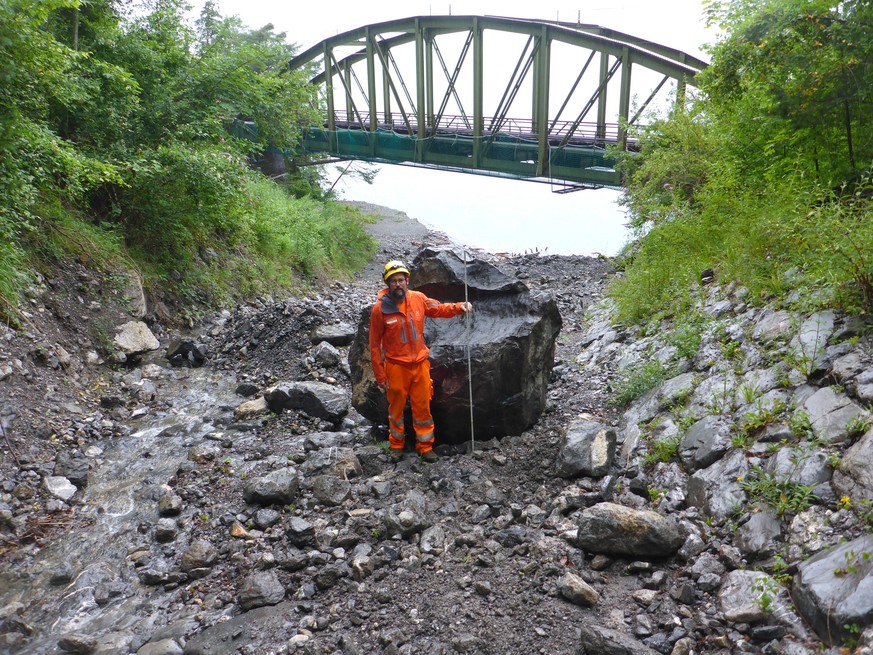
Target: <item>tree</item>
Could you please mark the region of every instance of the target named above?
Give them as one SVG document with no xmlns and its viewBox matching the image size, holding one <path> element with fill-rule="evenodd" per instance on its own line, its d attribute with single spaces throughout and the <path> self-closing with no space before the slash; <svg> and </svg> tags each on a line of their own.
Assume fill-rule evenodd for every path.
<svg viewBox="0 0 873 655">
<path fill-rule="evenodd" d="M 707 95 L 707 109 L 731 134 L 746 165 L 750 176 L 766 175 L 776 180 L 798 169 L 832 187 L 857 177 L 873 160 L 873 94 L 869 82 L 873 68 L 873 5 L 862 0 L 841 3 L 830 0 L 770 0 L 763 3 L 750 0 L 736 0 L 725 4 L 713 3 L 711 14 L 728 36 L 712 49 L 712 65 L 700 75 L 701 87 Z"/>
</svg>

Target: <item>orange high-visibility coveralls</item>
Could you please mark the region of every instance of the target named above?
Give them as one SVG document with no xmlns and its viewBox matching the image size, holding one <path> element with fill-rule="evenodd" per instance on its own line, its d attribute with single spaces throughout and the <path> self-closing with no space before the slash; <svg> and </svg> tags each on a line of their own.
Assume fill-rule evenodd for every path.
<svg viewBox="0 0 873 655">
<path fill-rule="evenodd" d="M 403 448 L 405 443 L 404 422 L 403 417 L 407 396 L 410 401 L 416 438 L 416 451 L 421 454 L 432 450 L 434 441 L 434 424 L 430 408 L 433 389 L 428 358 L 429 350 L 423 339 L 425 317 L 448 318 L 463 314 L 463 303 L 442 303 L 414 290 L 407 290 L 405 299 L 398 305 L 390 295 L 388 289 L 382 289 L 371 311 L 369 340 L 372 369 L 378 384 L 388 383 L 387 396 L 389 404 L 389 440 L 391 448 Z"/>
</svg>

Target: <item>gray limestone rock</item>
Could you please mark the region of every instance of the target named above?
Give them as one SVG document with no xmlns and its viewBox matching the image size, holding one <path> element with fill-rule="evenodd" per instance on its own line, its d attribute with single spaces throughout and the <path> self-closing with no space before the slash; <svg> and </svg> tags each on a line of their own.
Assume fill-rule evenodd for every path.
<svg viewBox="0 0 873 655">
<path fill-rule="evenodd" d="M 581 419 L 577 419 L 567 427 L 564 444 L 558 456 L 557 475 L 563 478 L 569 478 L 578 476 L 601 477 L 608 473 L 614 459 L 616 443 L 615 431 L 599 422 Z"/>
<path fill-rule="evenodd" d="M 748 475 L 749 467 L 743 451 L 735 450 L 709 467 L 695 472 L 688 482 L 688 503 L 704 512 L 706 515 L 718 518 L 725 518 L 746 501 L 746 494 L 742 488 L 741 481 Z"/>
<path fill-rule="evenodd" d="M 830 644 L 837 644 L 851 635 L 851 626 L 865 626 L 873 622 L 873 535 L 866 535 L 851 541 L 839 544 L 815 555 L 802 563 L 795 578 L 793 599 L 799 611 L 812 626 L 823 641 Z"/>
<path fill-rule="evenodd" d="M 731 448 L 731 427 L 724 418 L 713 416 L 706 416 L 694 424 L 681 439 L 679 446 L 679 455 L 683 462 L 690 471 L 708 467 L 720 459 Z"/>
<path fill-rule="evenodd" d="M 279 383 L 266 390 L 264 396 L 270 409 L 278 413 L 285 409 L 300 410 L 311 416 L 329 421 L 337 425 L 349 411 L 349 400 L 345 391 L 338 387 L 321 382 L 313 381 L 294 381 Z"/>
<path fill-rule="evenodd" d="M 258 571 L 248 576 L 243 583 L 238 593 L 238 601 L 242 610 L 250 610 L 260 607 L 279 604 L 285 598 L 285 589 L 278 576 L 277 572 L 273 569 L 265 571 Z"/>
<path fill-rule="evenodd" d="M 602 502 L 583 511 L 577 521 L 577 533 L 576 542 L 578 546 L 590 552 L 621 555 L 629 555 L 642 558 L 656 558 L 672 555 L 681 547 L 683 540 L 676 522 L 649 510 L 637 510 L 613 503 Z"/>
<path fill-rule="evenodd" d="M 300 482 L 300 478 L 296 469 L 292 467 L 284 467 L 268 474 L 251 480 L 244 488 L 243 496 L 247 503 L 270 504 L 287 504 L 292 503 L 296 500 Z"/>
<path fill-rule="evenodd" d="M 854 500 L 862 500 L 873 501 L 873 468 L 871 464 L 873 460 L 873 429 L 867 431 L 863 437 L 846 451 L 833 475 L 833 486 L 838 496 L 847 496 Z"/>
</svg>

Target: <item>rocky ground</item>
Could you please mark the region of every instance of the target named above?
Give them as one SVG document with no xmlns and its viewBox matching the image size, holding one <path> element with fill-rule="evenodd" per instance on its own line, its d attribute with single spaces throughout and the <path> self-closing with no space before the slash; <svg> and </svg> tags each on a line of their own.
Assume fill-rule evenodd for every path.
<svg viewBox="0 0 873 655">
<path fill-rule="evenodd" d="M 351 412 L 340 424 L 296 411 L 240 415 L 237 407 L 278 381 L 315 380 L 349 391 L 349 364 L 320 348 L 312 332 L 338 324 L 354 325 L 381 285 L 380 268 L 386 259 L 412 259 L 421 247 L 447 244 L 449 239 L 392 210 L 365 206 L 381 216 L 370 228 L 381 246 L 373 262 L 353 280 L 329 283 L 308 299 L 262 299 L 185 331 L 149 321 L 162 347 L 134 365 L 113 364 L 112 331 L 130 318 L 129 291 L 74 263 L 50 275 L 22 315 L 23 330 L 0 330 L 0 416 L 4 430 L 0 524 L 0 653 L 78 652 L 153 655 L 233 653 L 368 654 L 372 653 L 597 654 L 779 653 L 809 655 L 819 650 L 819 641 L 777 597 L 764 601 L 739 583 L 732 596 L 718 586 L 760 556 L 769 572 L 795 573 L 816 530 L 817 551 L 864 536 L 864 523 L 828 496 L 792 535 L 801 545 L 790 552 L 787 532 L 746 549 L 735 536 L 757 520 L 749 509 L 717 510 L 719 494 L 742 499 L 737 480 L 773 453 L 762 449 L 738 454 L 746 469 L 720 471 L 726 490 L 713 480 L 701 495 L 717 520 L 708 520 L 691 501 L 690 472 L 705 465 L 694 453 L 657 465 L 642 459 L 654 442 L 638 426 L 669 436 L 681 418 L 666 414 L 687 401 L 705 416 L 718 389 L 699 380 L 729 348 L 703 344 L 680 376 L 621 417 L 614 403 L 619 357 L 641 360 L 676 357 L 676 348 L 610 327 L 594 304 L 613 272 L 611 261 L 596 258 L 529 255 L 487 257 L 508 275 L 555 296 L 563 319 L 545 411 L 535 426 L 518 436 L 477 439 L 476 449 L 439 445 L 440 462 L 424 464 L 411 452 L 397 465 L 388 459 L 381 431 Z M 603 500 L 637 511 L 656 509 L 676 522 L 654 528 L 656 540 L 634 555 L 629 531 L 602 549 L 582 524 Z M 614 429 L 632 456 L 618 457 L 611 471 L 590 476 L 566 474 L 568 430 L 572 425 Z M 165 355 L 178 338 L 202 345 L 207 358 L 203 368 L 171 367 Z M 858 330 L 830 360 L 860 353 L 844 384 L 853 390 L 870 352 Z M 771 316 L 715 296 L 710 307 L 762 324 Z M 738 595 L 756 601 L 734 614 L 724 608 Z M 787 562 L 774 558 L 773 542 L 785 541 Z M 723 451 L 732 451 L 728 433 L 713 429 Z M 818 458 L 834 463 L 840 453 L 832 446 Z M 863 408 L 856 407 L 854 431 L 866 420 Z M 846 433 L 845 447 L 858 438 Z"/>
</svg>

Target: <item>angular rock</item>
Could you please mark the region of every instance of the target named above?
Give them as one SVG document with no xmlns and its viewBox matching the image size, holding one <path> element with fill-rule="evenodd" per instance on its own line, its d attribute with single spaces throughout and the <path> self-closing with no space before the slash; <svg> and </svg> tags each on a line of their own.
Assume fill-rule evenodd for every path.
<svg viewBox="0 0 873 655">
<path fill-rule="evenodd" d="M 838 467 L 833 474 L 833 486 L 838 496 L 847 496 L 854 500 L 862 500 L 873 501 L 873 468 L 870 464 L 873 460 L 873 429 L 867 431 L 862 438 L 845 452 Z"/>
<path fill-rule="evenodd" d="M 716 518 L 726 518 L 746 501 L 746 494 L 741 485 L 742 480 L 748 475 L 749 469 L 748 463 L 743 452 L 739 450 L 735 450 L 708 468 L 695 472 L 688 482 L 688 491 L 687 500 L 690 505 L 696 507 L 709 516 Z"/>
<path fill-rule="evenodd" d="M 155 539 L 160 543 L 167 543 L 174 540 L 177 536 L 179 527 L 176 520 L 172 518 L 161 518 L 156 522 L 155 529 Z"/>
<path fill-rule="evenodd" d="M 327 367 L 333 367 L 339 365 L 342 359 L 342 355 L 338 349 L 332 345 L 326 342 L 320 342 L 313 350 L 313 357 L 319 365 Z"/>
<path fill-rule="evenodd" d="M 271 410 L 278 413 L 285 409 L 300 410 L 313 417 L 321 418 L 337 425 L 348 412 L 349 408 L 349 400 L 344 391 L 340 388 L 325 383 L 313 381 L 307 381 L 299 382 L 294 381 L 280 383 L 268 389 L 265 393 L 266 402 Z"/>
<path fill-rule="evenodd" d="M 234 411 L 234 418 L 238 421 L 245 421 L 267 413 L 269 409 L 266 398 L 260 397 L 243 403 L 241 403 Z"/>
<path fill-rule="evenodd" d="M 722 418 L 710 415 L 693 424 L 679 443 L 679 456 L 690 472 L 710 466 L 720 459 L 731 447 L 731 426 Z"/>
<path fill-rule="evenodd" d="M 173 493 L 165 493 L 160 498 L 158 502 L 158 512 L 160 517 L 167 517 L 178 516 L 181 512 L 183 505 L 182 499 L 177 495 Z"/>
<path fill-rule="evenodd" d="M 765 509 L 751 514 L 751 518 L 737 530 L 736 539 L 737 548 L 745 555 L 749 555 L 751 559 L 760 559 L 771 556 L 777 549 L 776 541 L 781 535 L 781 523 L 773 510 Z"/>
<path fill-rule="evenodd" d="M 866 535 L 822 551 L 800 564 L 795 580 L 792 597 L 799 612 L 812 626 L 820 638 L 828 644 L 838 644 L 851 635 L 851 626 L 865 626 L 873 622 L 873 535 Z"/>
<path fill-rule="evenodd" d="M 72 633 L 62 636 L 58 641 L 58 646 L 61 651 L 83 655 L 87 655 L 95 651 L 98 645 L 98 641 L 96 637 L 80 633 Z"/>
<path fill-rule="evenodd" d="M 208 348 L 205 344 L 196 342 L 189 340 L 173 340 L 168 346 L 166 356 L 172 366 L 177 366 L 200 367 L 204 365 L 208 355 Z"/>
<path fill-rule="evenodd" d="M 183 655 L 184 650 L 177 639 L 173 638 L 165 638 L 152 641 L 144 645 L 136 651 L 136 655 Z"/>
<path fill-rule="evenodd" d="M 290 504 L 296 500 L 300 482 L 299 476 L 296 469 L 292 467 L 284 467 L 261 477 L 252 480 L 245 486 L 243 494 L 246 502 L 262 504 Z"/>
<path fill-rule="evenodd" d="M 80 455 L 76 455 L 61 451 L 56 457 L 54 475 L 67 478 L 70 482 L 80 489 L 86 487 L 90 463 L 87 458 Z"/>
<path fill-rule="evenodd" d="M 272 606 L 263 606 L 235 616 L 224 622 L 218 622 L 191 637 L 185 647 L 185 655 L 226 655 L 228 651 L 228 644 L 233 644 L 234 650 L 246 649 L 255 652 L 260 644 L 262 636 L 266 634 L 278 634 L 287 629 L 288 617 L 294 615 L 296 603 L 286 601 Z"/>
<path fill-rule="evenodd" d="M 658 655 L 658 651 L 652 649 L 625 633 L 607 628 L 593 621 L 583 621 L 578 625 L 581 632 L 580 641 L 580 649 L 578 655 Z"/>
<path fill-rule="evenodd" d="M 555 341 L 562 324 L 557 304 L 550 296 L 533 294 L 520 282 L 510 279 L 488 262 L 475 259 L 468 262 L 469 297 L 475 306 L 468 327 L 464 317 L 427 321 L 424 339 L 429 346 L 434 393 L 431 406 L 436 428 L 437 440 L 446 443 L 462 443 L 470 439 L 470 387 L 467 358 L 469 348 L 472 373 L 473 421 L 477 433 L 498 437 L 520 434 L 535 423 L 545 408 L 549 375 L 554 363 Z M 412 287 L 442 302 L 455 302 L 464 300 L 464 261 L 457 252 L 447 249 L 426 249 L 412 262 Z M 385 423 L 387 414 L 385 395 L 373 379 L 368 341 L 370 305 L 361 314 L 356 337 L 350 348 L 349 357 L 353 385 L 352 406 L 370 421 Z"/>
<path fill-rule="evenodd" d="M 314 528 L 312 524 L 300 517 L 294 516 L 289 520 L 286 535 L 288 541 L 296 546 L 305 547 L 314 544 Z"/>
<path fill-rule="evenodd" d="M 869 419 L 870 414 L 855 403 L 843 393 L 837 391 L 832 387 L 826 387 L 817 391 L 805 401 L 804 408 L 808 413 L 814 435 L 819 439 L 827 443 L 834 444 L 845 442 L 850 436 L 849 427 L 853 422 Z"/>
<path fill-rule="evenodd" d="M 47 491 L 54 496 L 64 501 L 68 501 L 74 496 L 78 489 L 66 477 L 60 476 L 47 476 L 44 481 L 45 486 Z"/>
<path fill-rule="evenodd" d="M 255 572 L 247 577 L 238 593 L 238 601 L 241 608 L 245 611 L 256 608 L 280 603 L 285 598 L 285 589 L 278 576 L 277 571 L 272 570 Z"/>
<path fill-rule="evenodd" d="M 301 473 L 308 478 L 312 478 L 318 475 L 330 475 L 344 479 L 360 477 L 364 470 L 353 449 L 339 447 L 321 448 L 314 452 L 300 465 Z"/>
<path fill-rule="evenodd" d="M 803 447 L 784 447 L 779 449 L 774 456 L 768 460 L 765 470 L 770 473 L 780 482 L 785 482 L 812 487 L 828 482 L 832 476 L 832 472 L 828 464 L 828 455 L 819 448 Z"/>
<path fill-rule="evenodd" d="M 558 593 L 565 599 L 574 604 L 585 607 L 592 607 L 599 601 L 599 593 L 578 576 L 568 572 L 558 580 Z"/>
<path fill-rule="evenodd" d="M 312 489 L 313 494 L 317 502 L 325 506 L 338 506 L 351 497 L 351 485 L 347 480 L 331 475 L 322 475 L 317 477 L 313 480 Z"/>
<path fill-rule="evenodd" d="M 643 558 L 657 558 L 672 555 L 682 546 L 683 538 L 676 522 L 649 510 L 636 510 L 618 504 L 603 502 L 583 511 L 577 521 L 578 528 L 576 541 L 578 546 L 590 552 L 620 555 L 627 555 Z"/>
<path fill-rule="evenodd" d="M 329 325 L 321 325 L 314 328 L 310 337 L 311 343 L 314 345 L 325 342 L 333 346 L 340 347 L 351 345 L 356 333 L 356 328 L 352 324 L 340 322 L 340 323 Z"/>
<path fill-rule="evenodd" d="M 776 583 L 765 573 L 747 570 L 735 570 L 728 573 L 724 580 L 718 594 L 721 609 L 727 621 L 734 623 L 749 623 L 762 621 L 767 618 L 767 610 L 761 596 L 771 587 L 777 588 Z"/>
<path fill-rule="evenodd" d="M 146 352 L 156 350 L 160 347 L 160 343 L 145 323 L 138 321 L 130 321 L 116 328 L 116 334 L 114 338 L 114 343 L 128 358 L 132 356 L 140 355 Z"/>
<path fill-rule="evenodd" d="M 794 324 L 796 320 L 794 316 L 788 312 L 767 310 L 762 317 L 756 324 L 753 329 L 752 334 L 756 340 L 769 341 L 786 336 L 792 332 Z"/>
<path fill-rule="evenodd" d="M 569 478 L 578 476 L 601 477 L 608 473 L 614 461 L 616 442 L 616 434 L 614 430 L 596 421 L 576 419 L 567 427 L 564 444 L 558 456 L 557 475 L 563 478 Z"/>
<path fill-rule="evenodd" d="M 182 556 L 180 563 L 180 569 L 185 572 L 189 572 L 198 569 L 211 567 L 217 560 L 218 554 L 216 549 L 211 542 L 204 539 L 195 539 Z"/>
<path fill-rule="evenodd" d="M 798 333 L 790 342 L 789 346 L 806 369 L 810 372 L 819 368 L 823 365 L 823 358 L 828 341 L 834 331 L 835 315 L 832 310 L 814 313 L 801 323 Z"/>
</svg>

